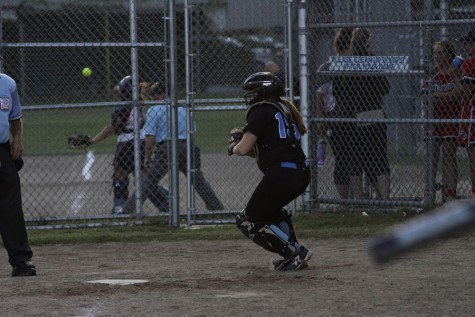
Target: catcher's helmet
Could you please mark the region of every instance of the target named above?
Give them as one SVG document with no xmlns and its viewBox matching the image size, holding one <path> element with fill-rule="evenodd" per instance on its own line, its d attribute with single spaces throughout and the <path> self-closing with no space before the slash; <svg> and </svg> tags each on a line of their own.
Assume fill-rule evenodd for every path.
<svg viewBox="0 0 475 317">
<path fill-rule="evenodd" d="M 249 92 L 245 94 L 246 102 L 251 104 L 271 98 L 276 98 L 285 95 L 285 88 L 284 84 L 281 79 L 269 72 L 259 72 L 251 75 L 244 81 L 243 89 L 249 91 Z"/>
<path fill-rule="evenodd" d="M 122 100 L 126 101 L 128 100 L 132 100 L 133 92 L 132 94 L 133 87 L 132 78 L 129 74 L 121 80 L 118 85 L 120 93 Z M 139 85 L 139 96 L 140 94 L 140 90 L 141 90 Z"/>
</svg>

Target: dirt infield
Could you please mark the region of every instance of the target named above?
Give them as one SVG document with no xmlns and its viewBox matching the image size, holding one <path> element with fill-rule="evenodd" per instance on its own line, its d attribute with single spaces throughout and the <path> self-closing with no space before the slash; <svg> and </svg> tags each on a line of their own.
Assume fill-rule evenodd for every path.
<svg viewBox="0 0 475 317">
<path fill-rule="evenodd" d="M 0 290 L 1 316 L 231 316 L 235 317 L 248 316 L 472 316 L 475 309 L 475 238 L 443 241 L 428 249 L 407 255 L 389 265 L 378 267 L 371 262 L 366 253 L 367 240 L 346 240 L 302 241 L 315 253 L 308 269 L 296 272 L 275 272 L 270 269 L 271 255 L 246 240 L 230 241 L 200 241 L 121 243 L 43 246 L 34 248 L 34 260 L 39 272 L 38 276 L 30 278 L 11 278 L 4 248 L 0 249 Z M 93 284 L 86 282 L 103 279 L 147 279 L 148 283 L 120 286 Z"/>
</svg>

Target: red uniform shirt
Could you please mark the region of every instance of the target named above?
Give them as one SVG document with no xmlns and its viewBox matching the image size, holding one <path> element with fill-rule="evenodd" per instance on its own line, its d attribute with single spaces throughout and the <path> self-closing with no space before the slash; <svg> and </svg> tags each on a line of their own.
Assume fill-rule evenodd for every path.
<svg viewBox="0 0 475 317">
<path fill-rule="evenodd" d="M 458 119 L 460 116 L 460 105 L 454 101 L 448 101 L 450 102 L 438 103 L 434 103 L 433 116 L 434 119 Z M 443 92 L 447 92 L 453 90 L 455 86 L 455 74 L 437 72 L 432 79 L 432 93 L 435 94 Z M 459 125 L 455 123 L 444 123 L 442 124 L 434 124 L 434 130 L 433 134 L 435 138 L 452 138 L 455 140 L 458 134 L 459 129 Z M 422 92 L 427 92 L 427 82 L 423 84 Z"/>
<path fill-rule="evenodd" d="M 462 146 L 466 146 L 475 145 L 475 123 L 464 123 L 460 125 L 458 143 Z M 472 91 L 471 96 L 465 96 L 462 110 L 461 119 L 475 119 L 475 95 Z M 463 61 L 465 62 L 462 65 L 461 72 L 462 80 L 464 76 L 465 77 L 475 77 L 475 57 Z M 474 85 L 469 83 L 468 85 Z"/>
</svg>

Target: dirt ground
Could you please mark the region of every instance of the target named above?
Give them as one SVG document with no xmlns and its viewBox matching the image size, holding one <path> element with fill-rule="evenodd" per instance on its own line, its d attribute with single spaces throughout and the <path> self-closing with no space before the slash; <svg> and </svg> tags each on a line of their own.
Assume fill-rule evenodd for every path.
<svg viewBox="0 0 475 317">
<path fill-rule="evenodd" d="M 0 249 L 0 258 L 4 263 L 0 268 L 0 296 L 1 316 L 224 316 L 240 317 L 245 316 L 472 316 L 475 309 L 475 238 L 440 241 L 426 249 L 406 255 L 388 265 L 378 266 L 372 263 L 366 252 L 367 240 L 311 240 L 301 241 L 315 253 L 308 269 L 295 272 L 277 272 L 270 269 L 270 261 L 273 255 L 246 240 L 230 241 L 200 241 L 121 243 L 42 246 L 34 247 L 34 262 L 38 269 L 38 276 L 29 278 L 11 278 L 4 248 Z M 104 279 L 146 279 L 146 283 L 122 286 L 101 284 L 92 284 L 87 282 Z"/>
</svg>

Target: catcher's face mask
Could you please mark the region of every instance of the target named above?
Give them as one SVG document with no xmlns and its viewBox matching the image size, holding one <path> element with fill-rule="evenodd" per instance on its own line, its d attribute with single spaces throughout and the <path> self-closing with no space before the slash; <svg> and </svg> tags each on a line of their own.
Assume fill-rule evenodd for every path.
<svg viewBox="0 0 475 317">
<path fill-rule="evenodd" d="M 258 89 L 254 89 L 256 90 L 252 90 L 246 93 L 245 92 L 244 98 L 247 105 L 251 105 L 257 102 L 259 97 L 259 94 Z"/>
</svg>

